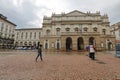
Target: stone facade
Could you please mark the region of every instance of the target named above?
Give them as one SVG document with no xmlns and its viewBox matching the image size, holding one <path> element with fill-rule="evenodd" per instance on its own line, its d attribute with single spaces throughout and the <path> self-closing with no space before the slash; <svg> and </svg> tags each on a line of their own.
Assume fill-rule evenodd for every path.
<svg viewBox="0 0 120 80">
<path fill-rule="evenodd" d="M 35 46 L 36 48 L 39 43 L 42 29 L 40 28 L 27 28 L 25 29 L 16 29 L 15 32 L 16 36 L 15 34 L 15 42 L 14 43 L 15 47 L 32 47 Z"/>
<path fill-rule="evenodd" d="M 111 33 L 113 36 L 114 34 L 116 38 L 115 38 L 117 43 L 120 43 L 120 22 L 116 23 L 112 25 L 111 26 Z"/>
<path fill-rule="evenodd" d="M 68 13 L 64 13 L 58 14 L 53 13 L 51 17 L 44 16 L 43 20 L 42 33 L 41 37 L 40 42 L 43 46 L 44 49 L 53 50 L 85 50 L 87 45 L 91 44 L 90 43 L 95 45 L 98 51 L 99 50 L 105 50 L 109 49 L 113 50 L 114 49 L 115 37 L 114 35 L 111 35 L 110 30 L 109 19 L 107 15 L 101 15 L 100 12 L 92 13 L 90 12 L 84 13 L 77 10 L 75 10 L 73 11 Z"/>
<path fill-rule="evenodd" d="M 13 23 L 7 20 L 7 17 L 6 17 L 1 14 L 0 15 L 0 48 L 12 48 L 14 43 L 14 31 L 16 27 L 17 26 Z"/>
</svg>

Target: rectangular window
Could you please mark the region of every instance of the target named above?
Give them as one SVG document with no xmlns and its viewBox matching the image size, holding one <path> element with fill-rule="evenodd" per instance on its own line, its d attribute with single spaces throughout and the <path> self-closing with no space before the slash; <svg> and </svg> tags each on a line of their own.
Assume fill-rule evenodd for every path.
<svg viewBox="0 0 120 80">
<path fill-rule="evenodd" d="M 41 32 L 39 32 L 39 39 L 41 35 Z"/>
<path fill-rule="evenodd" d="M 8 29 L 8 25 L 6 25 L 6 28 L 5 33 L 7 33 Z"/>
<path fill-rule="evenodd" d="M 4 23 L 2 23 L 1 30 L 2 33 L 4 28 Z"/>
<path fill-rule="evenodd" d="M 88 28 L 84 28 L 84 32 L 87 32 L 88 30 Z"/>
<path fill-rule="evenodd" d="M 97 28 L 95 26 L 93 29 L 94 32 L 97 32 Z"/>
<path fill-rule="evenodd" d="M 60 35 L 60 31 L 57 31 L 57 35 Z"/>
<path fill-rule="evenodd" d="M 9 33 L 11 33 L 11 29 L 10 28 Z"/>
<path fill-rule="evenodd" d="M 34 38 L 36 39 L 36 31 L 34 34 Z"/>
<path fill-rule="evenodd" d="M 17 31 L 17 35 L 16 39 L 18 39 L 18 35 L 19 33 Z M 10 35 L 9 34 L 9 36 L 10 36 Z"/>
<path fill-rule="evenodd" d="M 32 32 L 30 32 L 30 40 L 32 37 Z"/>
<path fill-rule="evenodd" d="M 105 36 L 106 34 L 106 29 L 103 29 L 102 31 Z"/>
<path fill-rule="evenodd" d="M 120 28 L 119 30 L 119 37 L 120 35 Z"/>
<path fill-rule="evenodd" d="M 47 36 L 50 35 L 50 30 L 46 30 L 46 34 Z"/>
<path fill-rule="evenodd" d="M 26 40 L 27 38 L 27 31 L 26 33 Z"/>
<path fill-rule="evenodd" d="M 22 31 L 21 38 L 22 40 L 23 38 L 23 33 Z"/>
</svg>

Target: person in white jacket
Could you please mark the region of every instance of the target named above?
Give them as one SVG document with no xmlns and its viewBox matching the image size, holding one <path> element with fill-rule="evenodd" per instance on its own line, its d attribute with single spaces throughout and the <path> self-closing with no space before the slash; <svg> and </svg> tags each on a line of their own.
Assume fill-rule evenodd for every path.
<svg viewBox="0 0 120 80">
<path fill-rule="evenodd" d="M 96 50 L 94 46 L 93 45 L 89 45 L 89 56 L 93 61 L 95 58 L 95 52 Z"/>
</svg>

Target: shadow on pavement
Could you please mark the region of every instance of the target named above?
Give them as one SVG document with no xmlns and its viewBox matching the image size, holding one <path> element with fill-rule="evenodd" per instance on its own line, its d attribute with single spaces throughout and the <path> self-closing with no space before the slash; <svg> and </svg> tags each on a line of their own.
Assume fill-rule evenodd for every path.
<svg viewBox="0 0 120 80">
<path fill-rule="evenodd" d="M 102 64 L 106 64 L 106 63 L 97 59 L 95 59 L 96 63 Z"/>
</svg>

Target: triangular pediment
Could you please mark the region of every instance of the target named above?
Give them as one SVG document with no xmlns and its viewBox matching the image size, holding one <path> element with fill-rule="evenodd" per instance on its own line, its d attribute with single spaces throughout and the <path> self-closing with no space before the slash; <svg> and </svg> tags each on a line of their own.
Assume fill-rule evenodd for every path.
<svg viewBox="0 0 120 80">
<path fill-rule="evenodd" d="M 86 15 L 86 14 L 77 10 L 74 10 L 74 11 L 67 13 L 66 16 L 79 16 Z"/>
</svg>

